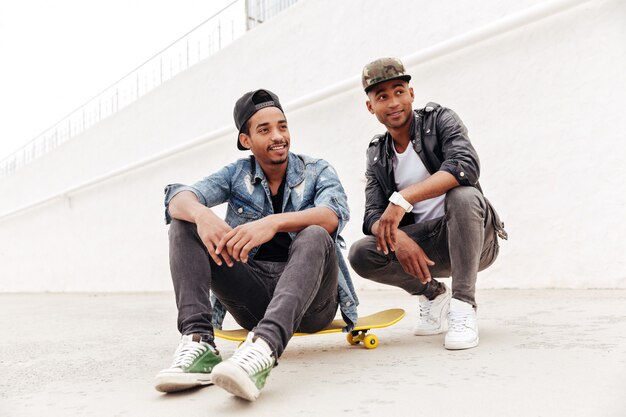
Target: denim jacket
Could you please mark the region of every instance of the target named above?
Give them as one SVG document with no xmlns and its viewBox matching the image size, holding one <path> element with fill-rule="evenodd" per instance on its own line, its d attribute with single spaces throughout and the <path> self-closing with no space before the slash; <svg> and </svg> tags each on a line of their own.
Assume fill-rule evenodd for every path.
<svg viewBox="0 0 626 417">
<path fill-rule="evenodd" d="M 327 207 L 337 215 L 338 221 L 337 231 L 333 235 L 339 265 L 338 288 L 338 296 L 340 309 L 347 326 L 343 331 L 349 331 L 356 325 L 358 301 L 345 260 L 340 252 L 340 248 L 345 248 L 345 243 L 339 234 L 349 219 L 349 211 L 346 194 L 333 167 L 326 161 L 302 155 L 297 155 L 289 152 L 286 176 L 286 186 L 282 206 L 283 212 L 295 212 L 314 207 Z M 264 173 L 254 156 L 238 160 L 190 186 L 171 184 L 165 188 L 165 220 L 168 225 L 171 220 L 168 209 L 169 203 L 174 196 L 183 190 L 195 193 L 200 203 L 208 207 L 212 207 L 227 202 L 226 223 L 233 227 L 259 219 L 273 213 L 270 190 Z M 213 327 L 221 328 L 226 311 L 219 301 L 212 294 L 213 314 Z M 250 251 L 249 255 L 252 259 L 258 250 L 258 246 Z M 298 232 L 289 232 L 293 240 Z"/>
</svg>

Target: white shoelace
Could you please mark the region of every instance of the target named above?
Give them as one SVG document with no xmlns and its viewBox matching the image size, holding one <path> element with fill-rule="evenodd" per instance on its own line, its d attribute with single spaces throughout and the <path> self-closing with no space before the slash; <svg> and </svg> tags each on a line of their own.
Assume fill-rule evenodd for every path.
<svg viewBox="0 0 626 417">
<path fill-rule="evenodd" d="M 273 366 L 273 358 L 260 346 L 253 343 L 249 343 L 240 349 L 236 351 L 230 359 L 231 360 L 240 366 L 250 375 L 254 375 L 264 370 Z"/>
<path fill-rule="evenodd" d="M 188 366 L 200 355 L 205 352 L 208 348 L 205 344 L 197 342 L 188 341 L 181 344 L 175 353 L 173 362 L 172 367 L 184 367 Z"/>
<path fill-rule="evenodd" d="M 449 331 L 457 332 L 461 332 L 465 330 L 467 321 L 471 316 L 470 312 L 461 313 L 463 312 L 456 312 L 449 315 Z"/>
<path fill-rule="evenodd" d="M 430 300 L 426 302 L 420 302 L 419 305 L 420 315 L 420 319 L 425 320 L 432 323 L 432 322 L 437 321 L 430 314 L 430 310 L 432 306 L 434 300 Z"/>
</svg>

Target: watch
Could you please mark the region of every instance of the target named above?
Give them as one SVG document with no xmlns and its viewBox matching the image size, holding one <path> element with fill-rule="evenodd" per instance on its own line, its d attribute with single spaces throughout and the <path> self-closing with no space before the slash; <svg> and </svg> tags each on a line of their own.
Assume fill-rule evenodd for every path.
<svg viewBox="0 0 626 417">
<path fill-rule="evenodd" d="M 390 196 L 389 201 L 393 204 L 402 207 L 405 211 L 407 213 L 411 212 L 413 208 L 413 205 L 404 199 L 404 198 L 400 193 L 396 192 L 395 192 Z"/>
</svg>

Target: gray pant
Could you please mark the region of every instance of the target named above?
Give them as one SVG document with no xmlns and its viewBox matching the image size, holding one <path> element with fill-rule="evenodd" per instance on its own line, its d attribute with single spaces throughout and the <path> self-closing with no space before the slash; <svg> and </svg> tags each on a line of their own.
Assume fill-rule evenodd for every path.
<svg viewBox="0 0 626 417">
<path fill-rule="evenodd" d="M 211 259 L 197 232 L 196 224 L 174 219 L 169 228 L 170 254 L 170 266 L 178 310 L 178 329 L 183 334 L 199 333 L 212 335 L 213 331 L 211 323 L 212 311 L 209 296 L 209 289 L 213 292 L 239 325 L 254 332 L 268 342 L 278 359 L 294 332 L 315 332 L 324 328 L 334 319 L 338 305 L 337 297 L 338 263 L 333 240 L 325 229 L 319 226 L 310 226 L 299 232 L 290 247 L 287 263 L 255 261 L 251 258 L 248 263 L 234 262 L 233 267 L 219 266 Z"/>
<path fill-rule="evenodd" d="M 475 294 L 475 286 L 478 272 L 490 266 L 495 260 L 500 250 L 492 220 L 493 215 L 488 203 L 476 188 L 467 186 L 459 186 L 448 191 L 445 200 L 445 215 L 440 218 L 400 228 L 410 236 L 436 264 L 429 269 L 433 278 L 452 277 L 452 297 L 471 304 L 476 307 Z M 419 279 L 405 272 L 392 251 L 387 255 L 376 249 L 376 237 L 368 236 L 351 245 L 349 260 L 353 269 L 362 277 L 381 283 L 399 287 L 414 295 L 424 294 L 428 297 L 438 293 L 442 284 L 434 279 L 426 285 L 421 283 Z"/>
</svg>

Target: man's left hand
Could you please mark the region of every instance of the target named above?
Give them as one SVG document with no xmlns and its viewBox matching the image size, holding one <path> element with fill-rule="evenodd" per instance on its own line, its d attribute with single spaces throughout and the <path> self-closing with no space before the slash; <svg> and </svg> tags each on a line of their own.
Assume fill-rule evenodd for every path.
<svg viewBox="0 0 626 417">
<path fill-rule="evenodd" d="M 386 255 L 390 251 L 388 250 L 395 251 L 396 237 L 399 224 L 406 212 L 403 208 L 392 203 L 389 203 L 383 214 L 378 221 L 377 238 L 377 249 L 383 251 Z"/>
<path fill-rule="evenodd" d="M 222 237 L 216 248 L 216 254 L 220 254 L 225 249 L 229 255 L 237 261 L 248 262 L 248 252 L 255 247 L 271 240 L 278 231 L 278 224 L 271 215 L 236 227 Z"/>
</svg>

